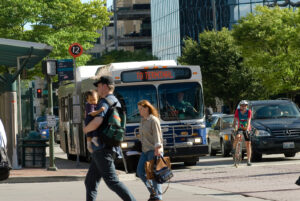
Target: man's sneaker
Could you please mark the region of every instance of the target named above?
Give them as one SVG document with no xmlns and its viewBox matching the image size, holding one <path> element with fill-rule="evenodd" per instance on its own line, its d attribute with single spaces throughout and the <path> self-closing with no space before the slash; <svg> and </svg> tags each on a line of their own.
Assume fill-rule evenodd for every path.
<svg viewBox="0 0 300 201">
<path fill-rule="evenodd" d="M 247 166 L 252 166 L 251 162 L 249 160 L 247 163 Z"/>
<path fill-rule="evenodd" d="M 297 181 L 294 183 L 299 186 L 300 186 L 300 176 Z"/>
</svg>

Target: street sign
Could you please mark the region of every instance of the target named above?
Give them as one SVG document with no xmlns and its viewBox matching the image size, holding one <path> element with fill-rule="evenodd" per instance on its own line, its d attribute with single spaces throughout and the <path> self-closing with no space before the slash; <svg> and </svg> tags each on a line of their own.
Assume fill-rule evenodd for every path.
<svg viewBox="0 0 300 201">
<path fill-rule="evenodd" d="M 69 50 L 70 55 L 74 58 L 78 57 L 83 53 L 83 49 L 81 45 L 78 43 L 74 43 L 70 45 Z"/>
<path fill-rule="evenodd" d="M 54 115 L 47 115 L 47 126 L 50 127 L 55 127 L 56 125 L 56 120 Z"/>
<path fill-rule="evenodd" d="M 73 80 L 74 79 L 73 66 L 73 59 L 65 59 L 61 60 L 57 60 L 57 67 L 58 77 L 59 81 L 69 80 Z"/>
</svg>

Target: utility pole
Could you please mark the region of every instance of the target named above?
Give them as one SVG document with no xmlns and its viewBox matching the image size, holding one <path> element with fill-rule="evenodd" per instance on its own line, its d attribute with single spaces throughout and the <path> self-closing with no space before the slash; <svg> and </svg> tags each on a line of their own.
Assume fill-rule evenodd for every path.
<svg viewBox="0 0 300 201">
<path fill-rule="evenodd" d="M 213 29 L 216 31 L 217 30 L 216 25 L 216 9 L 215 0 L 211 0 L 212 8 L 213 23 Z"/>
<path fill-rule="evenodd" d="M 115 46 L 115 50 L 118 50 L 118 39 L 117 24 L 117 0 L 115 0 L 113 1 L 114 15 L 114 32 Z"/>
</svg>

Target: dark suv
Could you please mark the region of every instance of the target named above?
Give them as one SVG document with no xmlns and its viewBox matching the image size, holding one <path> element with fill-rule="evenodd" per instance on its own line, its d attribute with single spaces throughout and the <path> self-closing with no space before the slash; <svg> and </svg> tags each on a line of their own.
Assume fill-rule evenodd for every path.
<svg viewBox="0 0 300 201">
<path fill-rule="evenodd" d="M 252 161 L 260 161 L 262 158 L 262 154 L 278 154 L 283 153 L 287 157 L 294 157 L 296 153 L 300 151 L 300 111 L 296 104 L 289 100 L 264 100 L 260 101 L 249 101 L 249 107 L 252 111 L 252 129 L 253 133 L 252 144 Z"/>
</svg>

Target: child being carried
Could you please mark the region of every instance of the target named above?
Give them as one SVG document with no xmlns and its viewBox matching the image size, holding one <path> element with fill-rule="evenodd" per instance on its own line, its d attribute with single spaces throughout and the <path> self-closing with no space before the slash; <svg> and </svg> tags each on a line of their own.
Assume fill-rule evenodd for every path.
<svg viewBox="0 0 300 201">
<path fill-rule="evenodd" d="M 87 92 L 86 91 L 86 96 L 85 115 L 85 124 L 86 126 L 93 120 L 95 116 L 104 111 L 104 109 L 106 108 L 102 107 L 98 110 L 96 110 L 98 102 L 98 95 L 96 91 L 95 90 L 91 90 Z M 88 133 L 87 134 L 87 148 L 90 153 L 92 153 L 93 152 L 92 147 L 92 142 L 95 146 L 99 146 L 98 141 L 97 132 L 96 130 Z"/>
</svg>

